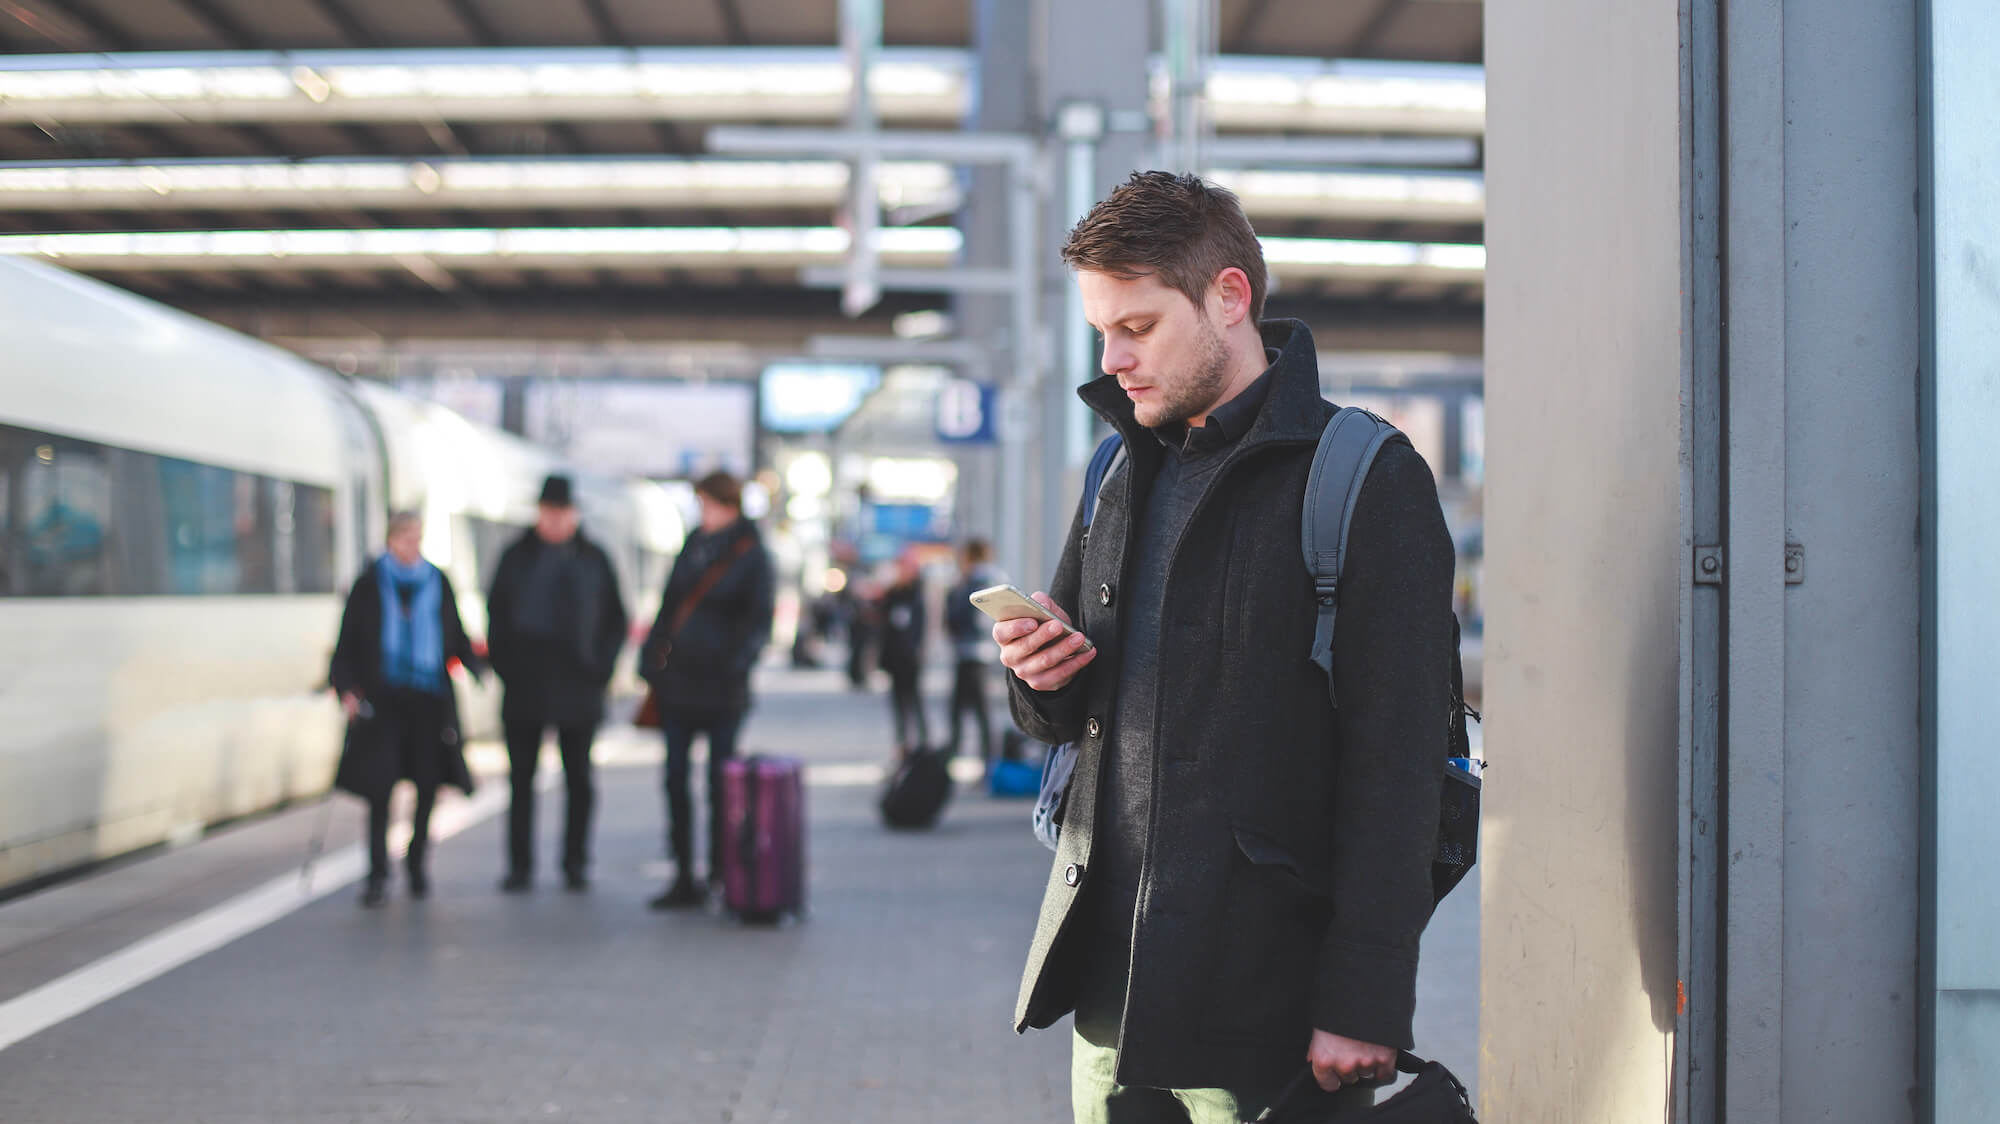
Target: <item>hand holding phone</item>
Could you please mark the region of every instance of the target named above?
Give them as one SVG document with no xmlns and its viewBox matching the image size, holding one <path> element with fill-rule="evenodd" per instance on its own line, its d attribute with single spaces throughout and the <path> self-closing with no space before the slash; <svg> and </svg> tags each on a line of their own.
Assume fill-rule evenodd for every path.
<svg viewBox="0 0 2000 1124">
<path fill-rule="evenodd" d="M 1002 663 L 1033 690 L 1054 691 L 1066 686 L 1095 658 L 1096 650 L 1090 640 L 1072 626 L 1066 613 L 1042 592 L 1031 597 L 1014 586 L 1001 585 L 972 593 L 970 603 L 996 621 L 991 634 L 1001 648 Z"/>
</svg>

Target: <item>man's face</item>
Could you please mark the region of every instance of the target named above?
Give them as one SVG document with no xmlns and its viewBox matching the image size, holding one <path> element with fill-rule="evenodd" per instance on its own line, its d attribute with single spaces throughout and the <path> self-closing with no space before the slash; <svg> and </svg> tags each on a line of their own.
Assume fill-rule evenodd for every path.
<svg viewBox="0 0 2000 1124">
<path fill-rule="evenodd" d="M 1104 338 L 1102 370 L 1116 377 L 1132 402 L 1139 423 L 1152 429 L 1207 414 L 1222 396 L 1228 381 L 1228 355 L 1220 328 L 1211 321 L 1208 311 L 1152 275 L 1129 280 L 1090 270 L 1076 273 L 1086 319 Z"/>
<path fill-rule="evenodd" d="M 567 542 L 575 535 L 578 524 L 578 515 L 575 507 L 541 504 L 538 508 L 536 532 L 545 542 L 556 544 Z"/>
</svg>

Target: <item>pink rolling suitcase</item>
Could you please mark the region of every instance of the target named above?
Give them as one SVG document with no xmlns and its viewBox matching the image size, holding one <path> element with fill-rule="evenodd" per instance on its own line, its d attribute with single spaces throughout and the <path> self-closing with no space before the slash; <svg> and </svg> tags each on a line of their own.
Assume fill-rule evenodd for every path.
<svg viewBox="0 0 2000 1124">
<path fill-rule="evenodd" d="M 805 896 L 805 813 L 802 763 L 794 759 L 753 755 L 724 762 L 723 780 L 722 871 L 725 907 L 744 921 L 771 924 L 787 913 L 803 916 Z"/>
</svg>

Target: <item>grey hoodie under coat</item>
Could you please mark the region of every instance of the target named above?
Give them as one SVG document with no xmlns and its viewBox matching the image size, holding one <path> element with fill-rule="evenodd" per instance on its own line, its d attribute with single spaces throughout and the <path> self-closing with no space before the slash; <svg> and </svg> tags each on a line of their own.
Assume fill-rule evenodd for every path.
<svg viewBox="0 0 2000 1124">
<path fill-rule="evenodd" d="M 1050 1026 L 1075 1008 L 1092 910 L 1076 906 L 1090 890 L 1102 757 L 1110 736 L 1125 604 L 1117 593 L 1133 565 L 1166 565 L 1149 816 L 1118 816 L 1141 863 L 1116 1079 L 1120 1084 L 1169 1088 L 1272 1088 L 1302 1068 L 1313 1028 L 1383 1045 L 1410 1048 L 1419 938 L 1433 908 L 1431 880 L 1448 715 L 1453 551 L 1428 465 L 1405 444 L 1384 447 L 1358 497 L 1340 597 L 1334 672 L 1341 708 L 1333 709 L 1325 676 L 1308 660 L 1316 621 L 1312 584 L 1299 550 L 1301 504 L 1318 436 L 1336 408 L 1321 397 L 1311 333 L 1298 321 L 1266 321 L 1263 342 L 1280 352 L 1264 407 L 1211 480 L 1170 560 L 1133 560 L 1137 507 L 1164 457 L 1113 377 L 1086 384 L 1078 395 L 1125 438 L 1128 466 L 1107 481 L 1086 536 L 1079 509 L 1049 591 L 1101 649 L 1097 660 L 1060 692 L 1036 692 L 1009 674 L 1012 711 L 1023 732 L 1049 742 L 1075 741 L 1082 747 L 1016 1010 L 1017 1029 Z"/>
</svg>

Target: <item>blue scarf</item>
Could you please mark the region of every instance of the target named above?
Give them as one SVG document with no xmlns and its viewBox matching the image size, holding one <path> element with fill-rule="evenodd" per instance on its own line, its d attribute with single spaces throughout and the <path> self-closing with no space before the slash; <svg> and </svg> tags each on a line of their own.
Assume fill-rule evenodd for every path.
<svg viewBox="0 0 2000 1124">
<path fill-rule="evenodd" d="M 381 634 L 383 679 L 388 685 L 442 694 L 446 689 L 441 621 L 442 575 L 436 567 L 421 559 L 407 567 L 385 552 L 376 565 L 383 616 Z M 406 603 L 402 592 L 411 594 Z"/>
</svg>

